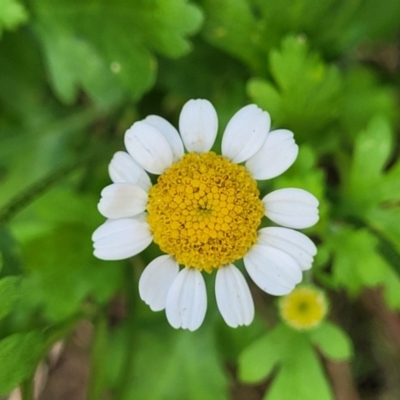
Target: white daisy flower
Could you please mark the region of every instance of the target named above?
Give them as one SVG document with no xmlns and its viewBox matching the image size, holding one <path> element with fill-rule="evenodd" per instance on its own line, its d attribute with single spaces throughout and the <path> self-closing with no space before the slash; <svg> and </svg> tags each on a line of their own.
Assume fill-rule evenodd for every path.
<svg viewBox="0 0 400 400">
<path fill-rule="evenodd" d="M 157 116 L 150 116 L 133 124 L 124 135 L 127 152 L 116 152 L 109 166 L 109 173 L 113 183 L 104 189 L 98 206 L 99 210 L 108 220 L 93 233 L 95 257 L 106 260 L 125 259 L 138 254 L 154 241 L 165 254 L 153 260 L 144 270 L 139 281 L 139 295 L 154 311 L 165 310 L 168 321 L 175 328 L 195 330 L 203 323 L 207 306 L 206 290 L 202 271 L 210 273 L 216 270 L 215 294 L 219 310 L 227 324 L 232 327 L 250 324 L 254 316 L 254 304 L 246 281 L 234 262 L 243 258 L 245 267 L 252 280 L 264 291 L 273 295 L 289 294 L 302 279 L 302 271 L 311 268 L 316 249 L 312 241 L 300 232 L 292 230 L 310 227 L 318 221 L 318 201 L 312 194 L 300 189 L 290 188 L 273 191 L 260 200 L 256 181 L 274 178 L 288 169 L 296 159 L 298 150 L 291 131 L 281 129 L 270 132 L 270 116 L 255 105 L 244 106 L 230 120 L 223 135 L 221 156 L 210 151 L 217 136 L 218 122 L 216 111 L 208 100 L 189 100 L 180 113 L 179 132 L 166 120 Z M 264 216 L 283 227 L 270 227 L 258 229 Z M 148 173 L 159 175 L 156 184 L 152 185 Z"/>
</svg>

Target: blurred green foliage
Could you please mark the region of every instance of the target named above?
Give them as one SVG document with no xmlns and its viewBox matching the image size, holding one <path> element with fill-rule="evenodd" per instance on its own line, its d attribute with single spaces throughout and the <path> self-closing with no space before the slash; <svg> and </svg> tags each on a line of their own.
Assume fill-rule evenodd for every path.
<svg viewBox="0 0 400 400">
<path fill-rule="evenodd" d="M 236 110 L 252 101 L 271 113 L 273 127 L 292 129 L 301 151 L 293 167 L 283 176 L 260 187 L 264 194 L 273 188 L 292 186 L 307 189 L 320 199 L 321 222 L 306 232 L 318 243 L 319 252 L 314 266 L 306 277 L 334 296 L 356 300 L 369 288 L 381 287 L 387 308 L 400 310 L 400 234 L 399 85 L 399 64 L 400 0 L 286 0 L 278 2 L 259 0 L 116 0 L 0 0 L 0 395 L 9 393 L 17 385 L 29 386 L 34 370 L 54 342 L 67 338 L 79 320 L 88 319 L 95 324 L 89 399 L 97 399 L 108 389 L 118 400 L 141 399 L 229 399 L 232 382 L 258 383 L 270 379 L 264 399 L 293 400 L 333 399 L 333 390 L 318 353 L 331 360 L 347 360 L 354 356 L 350 339 L 339 326 L 347 323 L 332 301 L 336 324 L 327 321 L 305 335 L 276 322 L 276 310 L 270 295 L 256 294 L 257 317 L 251 326 L 234 330 L 224 327 L 211 297 L 205 324 L 195 333 L 175 331 L 166 324 L 164 315 L 152 313 L 139 299 L 136 285 L 143 267 L 160 252 L 154 245 L 131 261 L 105 262 L 93 258 L 90 235 L 103 220 L 96 208 L 100 190 L 109 183 L 106 167 L 114 152 L 123 149 L 123 133 L 133 122 L 150 114 L 159 114 L 176 124 L 182 106 L 189 98 L 206 97 L 217 107 L 221 128 Z M 127 303 L 127 316 L 114 326 L 109 321 L 111 300 L 122 297 Z"/>
<path fill-rule="evenodd" d="M 317 398 L 322 400 L 334 398 L 331 390 L 327 384 L 322 366 L 314 349 L 313 345 L 329 358 L 336 360 L 344 360 L 350 357 L 352 350 L 349 337 L 336 326 L 328 322 L 324 322 L 315 329 L 303 332 L 296 331 L 282 324 L 279 324 L 245 349 L 239 359 L 239 375 L 243 381 L 252 383 L 262 381 L 275 370 L 278 364 L 279 368 L 270 390 L 264 398 L 270 400 L 300 398 L 308 399 Z"/>
</svg>

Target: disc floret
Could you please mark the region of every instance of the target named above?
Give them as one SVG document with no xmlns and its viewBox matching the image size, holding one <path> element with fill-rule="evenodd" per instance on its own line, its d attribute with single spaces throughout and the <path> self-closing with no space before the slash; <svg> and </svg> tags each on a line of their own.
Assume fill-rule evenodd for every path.
<svg viewBox="0 0 400 400">
<path fill-rule="evenodd" d="M 149 190 L 148 213 L 148 222 L 153 233 L 155 242 L 159 245 L 162 251 L 174 256 L 180 264 L 209 272 L 243 257 L 257 240 L 257 230 L 264 212 L 256 182 L 251 176 L 245 167 L 232 163 L 227 159 L 212 152 L 199 154 L 193 153 L 186 154 L 179 162 L 174 164 L 159 177 L 157 183 Z"/>
</svg>

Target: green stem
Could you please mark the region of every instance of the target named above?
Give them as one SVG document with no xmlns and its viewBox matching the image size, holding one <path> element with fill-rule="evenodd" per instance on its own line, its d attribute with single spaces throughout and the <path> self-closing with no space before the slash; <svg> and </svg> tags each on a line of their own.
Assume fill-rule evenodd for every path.
<svg viewBox="0 0 400 400">
<path fill-rule="evenodd" d="M 0 209 L 0 226 L 7 223 L 17 214 L 42 195 L 58 181 L 63 178 L 76 168 L 78 165 L 75 164 L 64 167 L 29 186 L 12 198 L 10 200 L 4 207 Z"/>
<path fill-rule="evenodd" d="M 134 272 L 132 265 L 128 264 L 126 268 L 126 291 L 128 299 L 128 311 L 129 313 L 127 321 L 127 328 L 129 331 L 129 335 L 127 335 L 126 352 L 126 356 L 124 364 L 122 368 L 122 376 L 121 383 L 116 393 L 115 400 L 126 400 L 131 383 L 134 365 L 134 353 L 137 342 L 137 323 L 135 316 L 136 303 L 137 301 L 134 288 L 137 284 L 134 276 Z"/>
<path fill-rule="evenodd" d="M 57 170 L 49 174 L 26 188 L 9 200 L 7 204 L 0 209 L 0 226 L 1 226 L 7 223 L 17 214 L 32 203 L 49 190 L 56 184 L 67 176 L 73 171 L 83 166 L 91 163 L 105 152 L 109 152 L 109 146 L 103 145 L 105 146 L 100 146 L 94 151 L 81 157 L 76 161 Z"/>
<path fill-rule="evenodd" d="M 107 316 L 105 312 L 100 312 L 94 323 L 94 332 L 95 336 L 92 344 L 91 359 L 91 373 L 87 400 L 96 400 L 101 399 L 105 386 L 104 377 L 105 365 L 104 360 L 106 359 L 105 355 L 107 347 L 108 331 Z"/>
<path fill-rule="evenodd" d="M 34 396 L 34 376 L 31 377 L 31 378 L 24 381 L 22 383 L 20 387 L 21 393 L 21 400 L 32 400 L 34 399 L 33 394 Z"/>
</svg>

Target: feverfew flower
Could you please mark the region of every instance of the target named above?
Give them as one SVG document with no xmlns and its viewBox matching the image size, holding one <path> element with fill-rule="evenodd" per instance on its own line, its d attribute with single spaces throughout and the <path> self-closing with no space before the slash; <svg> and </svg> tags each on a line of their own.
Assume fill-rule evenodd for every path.
<svg viewBox="0 0 400 400">
<path fill-rule="evenodd" d="M 288 295 L 280 299 L 279 304 L 279 308 L 282 319 L 291 327 L 297 330 L 305 330 L 312 329 L 318 326 L 325 317 L 328 310 L 328 303 L 324 293 L 320 290 L 312 286 L 302 285 L 295 289 Z"/>
<path fill-rule="evenodd" d="M 292 132 L 282 129 L 270 131 L 270 115 L 255 105 L 244 106 L 231 118 L 223 134 L 221 156 L 211 152 L 218 130 L 217 113 L 208 100 L 189 100 L 180 113 L 179 132 L 165 119 L 152 115 L 133 124 L 125 133 L 125 145 L 128 152 L 116 152 L 109 166 L 109 173 L 113 183 L 102 191 L 98 209 L 108 220 L 93 233 L 95 257 L 106 260 L 125 259 L 138 254 L 154 241 L 165 254 L 153 260 L 142 273 L 139 284 L 140 297 L 155 311 L 166 309 L 167 320 L 175 328 L 194 330 L 200 326 L 205 316 L 207 304 L 205 283 L 201 272 L 216 272 L 215 294 L 219 310 L 227 324 L 232 327 L 250 324 L 254 316 L 254 304 L 246 281 L 234 262 L 243 258 L 245 267 L 252 280 L 264 291 L 273 295 L 286 295 L 302 280 L 302 271 L 310 268 L 317 248 L 304 234 L 294 230 L 313 226 L 318 220 L 318 201 L 313 195 L 301 189 L 290 188 L 273 191 L 260 200 L 256 181 L 274 178 L 288 169 L 296 159 L 298 152 Z M 258 228 L 264 216 L 283 227 Z M 152 185 L 148 173 L 159 175 L 157 183 Z"/>
</svg>

